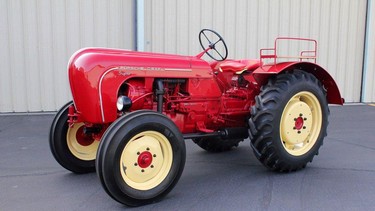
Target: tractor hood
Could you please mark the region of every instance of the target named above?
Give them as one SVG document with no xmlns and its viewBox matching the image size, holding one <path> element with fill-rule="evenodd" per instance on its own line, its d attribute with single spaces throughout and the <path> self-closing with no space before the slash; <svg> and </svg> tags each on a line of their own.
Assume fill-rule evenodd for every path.
<svg viewBox="0 0 375 211">
<path fill-rule="evenodd" d="M 117 117 L 106 118 L 104 106 L 115 105 L 117 97 L 118 89 L 125 80 L 136 77 L 149 78 L 161 78 L 165 77 L 172 78 L 192 78 L 197 77 L 204 78 L 212 77 L 212 72 L 209 64 L 205 61 L 196 57 L 144 52 L 138 52 L 126 50 L 98 48 L 86 48 L 78 51 L 71 57 L 68 66 L 68 73 L 70 86 L 73 98 L 77 111 L 85 121 L 95 123 L 106 123 Z"/>
</svg>

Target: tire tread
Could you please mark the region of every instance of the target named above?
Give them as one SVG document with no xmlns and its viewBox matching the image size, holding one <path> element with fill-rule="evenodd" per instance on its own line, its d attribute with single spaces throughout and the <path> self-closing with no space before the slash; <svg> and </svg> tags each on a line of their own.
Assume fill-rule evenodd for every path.
<svg viewBox="0 0 375 211">
<path fill-rule="evenodd" d="M 273 171 L 282 172 L 286 172 L 295 171 L 306 167 L 306 163 L 298 163 L 298 165 L 292 165 L 285 162 L 283 156 L 275 150 L 276 146 L 274 142 L 273 132 L 276 130 L 274 122 L 277 110 L 280 106 L 281 102 L 284 98 L 284 93 L 288 92 L 289 89 L 293 88 L 293 84 L 300 83 L 313 83 L 315 87 L 319 87 L 325 98 L 326 92 L 316 77 L 309 73 L 299 70 L 294 70 L 293 72 L 289 72 L 282 74 L 280 74 L 269 80 L 267 84 L 262 87 L 259 95 L 255 99 L 255 105 L 251 107 L 250 111 L 251 113 L 251 117 L 249 121 L 249 137 L 251 137 L 251 146 L 253 149 L 255 155 L 262 164 Z M 323 139 L 327 134 L 326 127 L 322 127 Z M 318 154 L 318 149 L 308 160 L 310 163 L 312 160 L 314 155 Z M 327 110 L 327 117 L 329 114 L 329 110 L 327 105 L 326 108 L 321 108 Z M 321 141 L 319 147 L 316 148 L 319 149 L 319 148 L 323 141 Z M 328 125 L 328 119 L 326 125 Z"/>
</svg>

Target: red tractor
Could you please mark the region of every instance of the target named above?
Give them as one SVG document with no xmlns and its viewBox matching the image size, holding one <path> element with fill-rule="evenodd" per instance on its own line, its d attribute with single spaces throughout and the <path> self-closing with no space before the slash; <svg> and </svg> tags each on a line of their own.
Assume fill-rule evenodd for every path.
<svg viewBox="0 0 375 211">
<path fill-rule="evenodd" d="M 230 150 L 246 138 L 251 139 L 251 146 L 258 160 L 269 169 L 280 172 L 289 172 L 304 168 L 318 152 L 326 135 L 329 111 L 328 103 L 343 104 L 337 85 L 328 72 L 315 63 L 317 47 L 315 39 L 281 38 L 276 39 L 274 48 L 262 49 L 258 60 L 226 60 L 228 50 L 223 38 L 214 31 L 205 28 L 199 34 L 199 41 L 204 51 L 195 56 L 187 56 L 140 52 L 114 49 L 88 48 L 78 51 L 71 57 L 68 67 L 68 73 L 73 100 L 61 108 L 55 116 L 50 131 L 50 148 L 56 160 L 65 168 L 76 173 L 84 173 L 96 171 L 105 190 L 114 199 L 121 203 L 131 206 L 137 206 L 158 201 L 172 190 L 183 172 L 186 153 L 184 139 L 191 139 L 200 147 L 210 152 L 220 152 Z M 311 43 L 314 49 L 300 52 L 294 61 L 277 62 L 285 56 L 278 55 L 278 41 L 295 40 Z M 205 53 L 216 61 L 208 62 L 201 58 Z M 271 60 L 270 64 L 262 64 L 266 59 Z"/>
</svg>

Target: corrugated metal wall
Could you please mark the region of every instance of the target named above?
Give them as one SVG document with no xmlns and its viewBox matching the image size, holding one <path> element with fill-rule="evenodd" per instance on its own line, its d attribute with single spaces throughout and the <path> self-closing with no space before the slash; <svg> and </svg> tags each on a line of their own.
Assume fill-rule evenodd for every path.
<svg viewBox="0 0 375 211">
<path fill-rule="evenodd" d="M 198 34 L 202 28 L 211 28 L 222 34 L 229 48 L 229 57 L 238 59 L 243 58 L 259 58 L 259 48 L 272 47 L 274 38 L 278 36 L 309 37 L 318 40 L 318 63 L 328 70 L 337 82 L 341 91 L 347 102 L 360 102 L 363 54 L 366 14 L 366 0 L 248 0 L 237 0 L 233 1 L 223 0 L 191 0 L 187 1 L 165 0 L 151 1 L 153 0 L 145 0 L 145 51 L 175 53 L 189 55 L 196 55 L 200 50 Z"/>
<path fill-rule="evenodd" d="M 365 65 L 365 74 L 363 78 L 364 83 L 363 90 L 363 101 L 366 102 L 375 102 L 375 1 L 373 0 L 372 1 L 369 6 L 368 11 L 368 24 L 366 52 Z"/>
<path fill-rule="evenodd" d="M 211 28 L 222 34 L 228 45 L 230 58 L 259 58 L 259 48 L 271 47 L 276 36 L 292 36 L 309 37 L 319 40 L 319 64 L 328 69 L 337 82 L 347 102 L 360 102 L 366 11 L 366 0 L 236 0 L 232 1 L 222 0 L 191 0 L 187 1 L 165 0 L 145 0 L 145 50 L 148 51 L 196 55 L 200 50 L 197 33 L 203 28 Z M 93 46 L 135 49 L 134 0 L 58 0 L 0 0 L 0 112 L 54 111 L 71 99 L 66 72 L 66 66 L 71 54 L 79 48 Z M 372 2 L 369 26 L 366 71 L 363 77 L 363 101 L 368 102 L 375 102 L 375 26 L 375 3 Z"/>
<path fill-rule="evenodd" d="M 1 66 L 0 75 L 0 112 L 52 111 L 57 109 L 71 99 L 68 84 L 66 69 L 69 58 L 78 48 L 93 46 L 134 49 L 134 5 L 132 0 L 114 0 L 108 1 L 100 0 L 0 0 L 0 62 Z"/>
</svg>

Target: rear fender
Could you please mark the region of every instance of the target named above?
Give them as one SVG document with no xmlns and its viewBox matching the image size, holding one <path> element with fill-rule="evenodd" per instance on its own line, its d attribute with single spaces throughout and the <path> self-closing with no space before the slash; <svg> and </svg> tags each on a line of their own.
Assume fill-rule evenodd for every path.
<svg viewBox="0 0 375 211">
<path fill-rule="evenodd" d="M 272 65 L 265 65 L 258 68 L 253 72 L 254 77 L 260 86 L 262 86 L 267 83 L 269 77 L 282 73 L 286 71 L 291 71 L 297 69 L 302 70 L 308 72 L 312 74 L 322 83 L 324 87 L 327 91 L 327 99 L 328 103 L 333 104 L 337 104 L 341 105 L 344 103 L 344 99 L 342 98 L 336 83 L 332 77 L 325 69 L 314 63 L 306 62 L 285 62 Z"/>
</svg>

